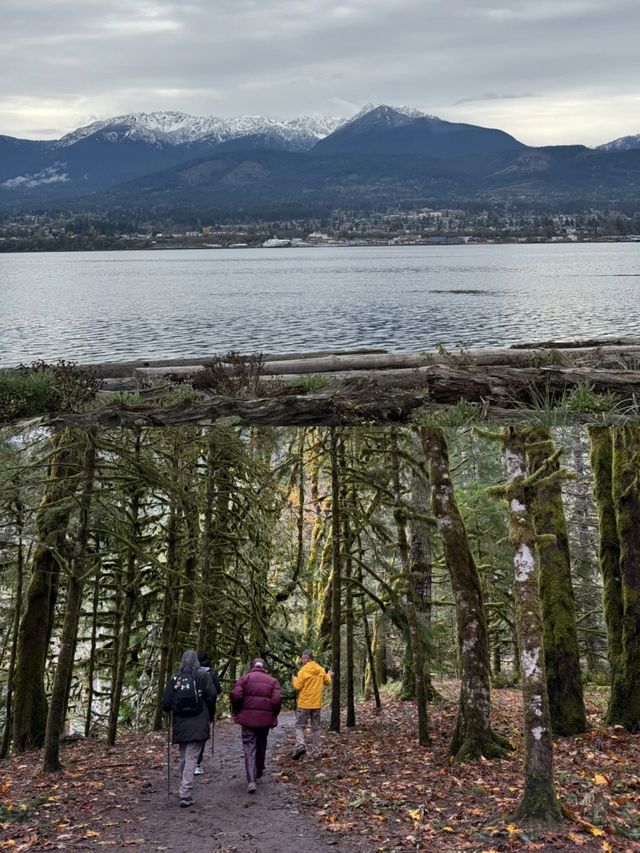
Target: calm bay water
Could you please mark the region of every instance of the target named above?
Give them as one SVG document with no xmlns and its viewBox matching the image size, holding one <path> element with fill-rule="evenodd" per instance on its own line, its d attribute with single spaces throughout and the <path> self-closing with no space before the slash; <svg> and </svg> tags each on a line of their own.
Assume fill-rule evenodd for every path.
<svg viewBox="0 0 640 853">
<path fill-rule="evenodd" d="M 231 350 L 262 352 L 380 347 L 395 351 L 427 349 L 440 342 L 450 348 L 461 342 L 474 346 L 502 345 L 523 341 L 640 334 L 640 244 L 537 245 L 332 248 L 242 250 L 147 251 L 95 253 L 0 254 L 0 366 L 62 358 L 83 362 L 198 356 Z"/>
</svg>

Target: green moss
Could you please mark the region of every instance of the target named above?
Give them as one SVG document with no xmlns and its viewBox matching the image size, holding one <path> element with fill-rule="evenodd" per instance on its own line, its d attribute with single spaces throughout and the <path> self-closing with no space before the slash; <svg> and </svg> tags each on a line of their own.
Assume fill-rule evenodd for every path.
<svg viewBox="0 0 640 853">
<path fill-rule="evenodd" d="M 622 646 L 612 686 L 611 699 L 607 717 L 608 722 L 621 724 L 630 732 L 640 731 L 640 427 L 626 427 L 613 429 L 612 493 L 614 501 L 617 533 L 620 552 L 619 566 L 622 589 Z"/>
<path fill-rule="evenodd" d="M 584 732 L 586 728 L 586 716 L 581 678 L 575 602 L 571 576 L 571 562 L 562 495 L 559 482 L 555 475 L 560 473 L 559 463 L 554 458 L 553 442 L 548 427 L 527 430 L 527 453 L 530 476 L 546 466 L 548 474 L 532 490 L 532 511 L 537 538 L 537 553 L 540 577 L 540 590 L 543 618 L 545 666 L 552 732 L 556 735 L 568 736 Z"/>
<path fill-rule="evenodd" d="M 563 822 L 563 817 L 561 807 L 556 795 L 554 786 L 542 780 L 534 779 L 526 779 L 524 794 L 515 814 L 515 819 L 521 822 L 530 823 L 537 823 L 547 825 L 557 825 Z"/>
<path fill-rule="evenodd" d="M 514 748 L 508 739 L 490 729 L 488 733 L 473 734 L 462 738 L 457 730 L 451 745 L 449 752 L 454 762 L 459 763 L 484 759 L 503 759 L 508 757 L 510 752 Z"/>
<path fill-rule="evenodd" d="M 612 488 L 612 429 L 600 427 L 590 427 L 588 431 L 591 445 L 590 458 L 594 482 L 594 494 L 597 508 L 599 532 L 599 559 L 603 582 L 604 614 L 607 628 L 608 654 L 612 682 L 614 682 L 622 651 L 622 626 L 623 608 L 619 561 L 620 553 Z"/>
</svg>

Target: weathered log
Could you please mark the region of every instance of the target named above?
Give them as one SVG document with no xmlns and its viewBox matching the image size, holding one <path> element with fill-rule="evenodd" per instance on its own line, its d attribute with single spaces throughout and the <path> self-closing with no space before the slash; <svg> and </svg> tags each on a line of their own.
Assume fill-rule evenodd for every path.
<svg viewBox="0 0 640 853">
<path fill-rule="evenodd" d="M 277 376 L 289 381 L 295 378 L 311 374 L 332 377 L 336 374 L 343 378 L 353 372 L 360 372 L 370 377 L 373 371 L 414 370 L 437 364 L 489 366 L 511 365 L 515 367 L 525 367 L 540 364 L 553 364 L 554 355 L 558 366 L 573 364 L 591 364 L 595 366 L 612 367 L 623 364 L 625 359 L 640 359 L 640 346 L 626 347 L 578 347 L 566 350 L 538 348 L 524 349 L 478 349 L 451 353 L 444 351 L 431 352 L 334 354 L 315 357 L 309 354 L 302 359 L 270 360 L 264 363 L 261 375 L 265 378 Z M 184 365 L 138 367 L 133 370 L 134 379 L 143 384 L 172 375 L 186 376 L 204 368 L 204 363 L 192 363 Z M 230 372 L 237 368 L 233 365 L 221 363 L 219 369 Z"/>
<path fill-rule="evenodd" d="M 640 393 L 640 371 L 616 371 L 587 368 L 527 368 L 499 367 L 486 368 L 474 366 L 464 367 L 454 367 L 450 365 L 434 365 L 424 371 L 426 384 L 432 400 L 445 403 L 455 403 L 462 399 L 472 402 L 488 401 L 493 404 L 509 407 L 524 403 L 534 405 L 542 400 L 551 403 L 558 400 L 563 394 L 580 385 L 589 384 L 595 392 L 602 393 L 611 392 L 621 399 L 631 399 Z"/>
<path fill-rule="evenodd" d="M 139 368 L 156 367 L 181 367 L 195 364 L 202 365 L 216 354 L 211 353 L 207 355 L 161 359 L 150 358 L 133 360 L 121 362 L 108 362 L 93 364 L 80 364 L 79 368 L 93 371 L 100 378 L 115 378 L 133 375 L 134 370 Z M 264 362 L 293 360 L 311 358 L 334 354 L 351 354 L 366 353 L 377 354 L 387 352 L 383 349 L 365 348 L 354 350 L 315 352 L 300 352 L 260 354 Z"/>
<path fill-rule="evenodd" d="M 418 407 L 454 405 L 461 400 L 480 405 L 480 418 L 493 410 L 512 411 L 522 423 L 526 418 L 525 411 L 559 403 L 572 389 L 588 383 L 596 393 L 612 392 L 621 401 L 640 396 L 640 371 L 614 371 L 585 368 L 516 368 L 509 366 L 484 367 L 473 365 L 436 364 L 413 370 L 395 370 L 352 376 L 339 383 L 332 383 L 321 391 L 307 394 L 281 393 L 273 396 L 249 399 L 231 398 L 213 394 L 203 401 L 186 401 L 174 406 L 154 408 L 153 403 L 131 407 L 121 405 L 93 413 L 61 415 L 49 422 L 53 425 L 84 426 L 100 425 L 111 426 L 202 424 L 221 422 L 278 425 L 315 424 L 333 425 L 369 422 L 404 422 Z M 594 416 L 587 415 L 584 422 L 593 422 Z"/>
<path fill-rule="evenodd" d="M 49 420 L 48 425 L 54 427 L 70 426 L 84 428 L 91 426 L 167 426 L 197 424 L 254 424 L 286 426 L 299 425 L 356 425 L 369 422 L 406 422 L 410 416 L 426 399 L 426 393 L 377 389 L 368 384 L 344 392 L 292 395 L 253 399 L 243 399 L 215 396 L 204 402 L 185 401 L 173 406 L 165 407 L 140 406 L 130 407 L 122 405 L 91 413 L 60 415 Z"/>
<path fill-rule="evenodd" d="M 585 347 L 593 348 L 605 346 L 640 346 L 640 337 L 636 336 L 628 336 L 622 337 L 574 341 L 545 341 L 541 342 L 512 344 L 510 348 L 517 349 L 528 349 L 534 347 L 539 347 L 553 349 L 587 348 Z"/>
</svg>

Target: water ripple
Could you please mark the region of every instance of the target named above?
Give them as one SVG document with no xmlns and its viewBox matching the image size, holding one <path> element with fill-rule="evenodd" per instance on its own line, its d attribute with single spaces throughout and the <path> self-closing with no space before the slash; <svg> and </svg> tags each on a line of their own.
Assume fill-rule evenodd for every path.
<svg viewBox="0 0 640 853">
<path fill-rule="evenodd" d="M 67 358 L 82 362 L 134 358 L 186 357 L 228 351 L 282 351 L 381 346 L 393 350 L 421 350 L 441 343 L 450 348 L 462 340 L 476 346 L 508 344 L 524 340 L 639 334 L 640 326 L 640 247 L 633 244 L 578 245 L 418 247 L 332 248 L 281 251 L 233 250 L 0 255 L 0 365 L 8 366 L 39 359 Z"/>
</svg>

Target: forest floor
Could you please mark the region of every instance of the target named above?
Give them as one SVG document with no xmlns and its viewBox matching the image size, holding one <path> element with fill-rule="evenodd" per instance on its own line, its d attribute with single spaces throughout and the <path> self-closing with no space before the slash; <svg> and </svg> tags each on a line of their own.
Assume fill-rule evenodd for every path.
<svg viewBox="0 0 640 853">
<path fill-rule="evenodd" d="M 228 719 L 217 724 L 214 759 L 207 749 L 204 775 L 195 779 L 194 808 L 180 809 L 177 802 L 177 758 L 172 748 L 171 796 L 167 798 L 166 741 L 162 735 L 123 734 L 113 749 L 94 739 L 81 739 L 65 744 L 62 757 L 66 769 L 58 776 L 39 775 L 40 752 L 13 757 L 0 763 L 0 850 L 97 849 L 213 853 L 314 853 L 399 853 L 403 851 L 474 851 L 488 853 L 519 850 L 559 851 L 640 851 L 640 737 L 601 723 L 607 690 L 588 690 L 590 732 L 580 737 L 555 740 L 555 776 L 567 823 L 554 830 L 516 826 L 511 816 L 520 798 L 522 781 L 519 690 L 494 690 L 495 728 L 512 739 L 516 749 L 511 759 L 451 767 L 446 752 L 456 713 L 456 683 L 437 684 L 443 698 L 430 706 L 433 746 L 427 750 L 417 746 L 415 708 L 383 694 L 383 710 L 377 713 L 371 702 L 358 706 L 358 727 L 323 736 L 324 758 L 292 762 L 293 716 L 286 713 L 272 735 L 265 782 L 252 797 L 246 791 L 239 731 Z"/>
</svg>

